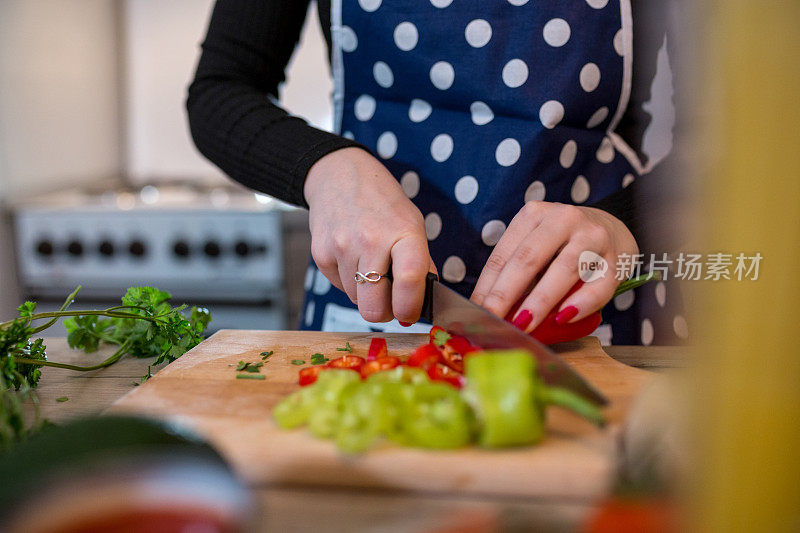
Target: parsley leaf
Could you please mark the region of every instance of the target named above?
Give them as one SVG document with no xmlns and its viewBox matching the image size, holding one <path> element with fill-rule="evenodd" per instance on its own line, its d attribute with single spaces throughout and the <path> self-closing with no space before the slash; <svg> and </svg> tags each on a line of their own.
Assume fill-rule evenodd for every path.
<svg viewBox="0 0 800 533">
<path fill-rule="evenodd" d="M 273 355 L 274 351 L 270 350 L 271 351 L 265 351 L 260 353 L 261 357 L 262 355 L 262 360 L 266 360 L 268 358 Z"/>
<path fill-rule="evenodd" d="M 307 363 L 303 360 L 295 359 L 291 361 L 291 364 L 299 366 L 302 365 L 306 364 Z"/>
<path fill-rule="evenodd" d="M 320 353 L 316 353 L 311 356 L 311 364 L 316 365 L 327 363 L 330 360 L 324 356 L 324 355 Z"/>
</svg>

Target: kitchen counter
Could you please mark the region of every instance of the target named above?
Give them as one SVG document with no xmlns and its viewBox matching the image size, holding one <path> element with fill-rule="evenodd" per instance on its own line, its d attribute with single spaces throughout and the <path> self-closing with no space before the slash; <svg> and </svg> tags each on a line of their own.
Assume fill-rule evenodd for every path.
<svg viewBox="0 0 800 533">
<path fill-rule="evenodd" d="M 517 524 L 520 530 L 539 529 L 569 530 L 583 519 L 590 509 L 586 502 L 525 500 L 494 497 L 411 493 L 394 491 L 294 486 L 267 486 L 254 489 L 262 508 L 264 529 L 283 531 L 426 531 L 472 527 L 471 531 L 488 531 L 491 526 L 501 524 L 504 530 L 514 530 Z M 55 368 L 44 368 L 38 392 L 42 415 L 57 424 L 79 416 L 99 413 L 132 389 L 148 368 L 148 360 L 125 358 L 109 368 L 87 373 L 78 373 Z M 685 347 L 667 347 L 615 346 L 606 348 L 607 353 L 620 361 L 633 366 L 655 370 L 679 366 L 685 358 Z M 69 349 L 64 338 L 47 338 L 48 359 L 61 362 L 87 364 L 108 357 L 108 350 L 89 355 Z M 69 397 L 67 402 L 57 402 L 56 398 Z"/>
</svg>

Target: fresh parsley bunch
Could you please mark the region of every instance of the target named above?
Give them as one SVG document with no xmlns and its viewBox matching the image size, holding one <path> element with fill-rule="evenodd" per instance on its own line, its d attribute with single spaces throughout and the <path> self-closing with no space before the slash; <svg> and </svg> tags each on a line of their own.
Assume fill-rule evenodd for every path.
<svg viewBox="0 0 800 533">
<path fill-rule="evenodd" d="M 33 392 L 41 376 L 41 366 L 49 366 L 78 371 L 91 371 L 111 365 L 126 354 L 138 357 L 155 357 L 154 365 L 173 361 L 202 341 L 211 318 L 208 309 L 193 307 L 187 311 L 186 305 L 172 307 L 170 303 L 171 294 L 153 287 L 131 287 L 121 299 L 121 305 L 102 310 L 73 311 L 68 309 L 79 291 L 79 286 L 65 301 L 58 311 L 37 313 L 35 302 L 26 302 L 18 307 L 19 317 L 0 323 L 0 451 L 26 433 L 21 399 L 30 398 L 35 399 Z M 50 327 L 61 318 L 65 318 L 69 346 L 89 353 L 97 351 L 102 343 L 119 346 L 114 354 L 101 363 L 91 366 L 77 366 L 47 360 L 45 346 L 41 338 L 33 340 L 32 337 Z M 37 417 L 34 428 L 41 424 Z"/>
</svg>

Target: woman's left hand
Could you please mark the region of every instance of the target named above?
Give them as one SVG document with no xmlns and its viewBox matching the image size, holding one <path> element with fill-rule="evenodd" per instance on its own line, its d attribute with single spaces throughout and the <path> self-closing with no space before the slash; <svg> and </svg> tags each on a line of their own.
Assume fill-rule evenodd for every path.
<svg viewBox="0 0 800 533">
<path fill-rule="evenodd" d="M 599 310 L 611 299 L 619 282 L 616 278 L 618 257 L 622 254 L 638 255 L 638 246 L 633 236 L 623 223 L 608 213 L 599 209 L 546 202 L 528 202 L 516 215 L 495 247 L 480 276 L 472 296 L 472 301 L 501 317 L 505 317 L 517 302 L 525 296 L 513 318 L 514 324 L 528 332 L 533 331 L 579 280 L 579 257 L 583 251 L 592 251 L 608 261 L 608 269 L 603 278 L 584 284 L 559 306 L 556 321 L 560 323 L 574 322 Z"/>
</svg>

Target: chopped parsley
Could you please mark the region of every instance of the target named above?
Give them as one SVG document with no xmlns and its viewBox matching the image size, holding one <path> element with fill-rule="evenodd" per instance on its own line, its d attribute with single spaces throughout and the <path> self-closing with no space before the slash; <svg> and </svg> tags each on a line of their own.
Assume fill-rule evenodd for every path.
<svg viewBox="0 0 800 533">
<path fill-rule="evenodd" d="M 324 355 L 320 353 L 316 353 L 311 356 L 311 364 L 316 365 L 327 363 L 330 360 L 324 356 Z"/>
<path fill-rule="evenodd" d="M 349 343 L 349 341 L 347 341 L 345 347 L 341 348 L 337 348 L 337 351 L 343 351 L 352 352 L 353 350 L 353 349 Z"/>
<path fill-rule="evenodd" d="M 306 364 L 307 363 L 303 360 L 295 359 L 291 361 L 292 366 L 293 365 L 297 365 L 298 366 Z"/>
<path fill-rule="evenodd" d="M 235 379 L 244 379 L 261 380 L 265 380 L 266 376 L 262 374 L 237 374 Z"/>
<path fill-rule="evenodd" d="M 68 397 L 64 396 L 56 399 L 56 402 L 62 403 L 68 401 L 69 399 Z"/>
<path fill-rule="evenodd" d="M 255 362 L 257 363 L 240 361 L 235 369 L 239 372 L 257 373 L 260 372 L 260 367 L 262 367 L 264 363 L 262 362 Z"/>
<path fill-rule="evenodd" d="M 263 361 L 273 355 L 274 351 L 270 350 L 271 351 L 265 351 L 260 353 L 262 360 Z"/>
</svg>

